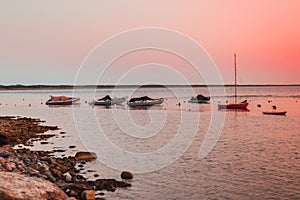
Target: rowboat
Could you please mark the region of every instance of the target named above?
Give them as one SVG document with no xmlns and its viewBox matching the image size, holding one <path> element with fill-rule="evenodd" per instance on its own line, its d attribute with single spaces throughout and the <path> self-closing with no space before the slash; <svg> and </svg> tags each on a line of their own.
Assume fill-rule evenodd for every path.
<svg viewBox="0 0 300 200">
<path fill-rule="evenodd" d="M 127 97 L 117 98 L 116 97 L 112 98 L 108 95 L 106 95 L 106 96 L 100 99 L 92 101 L 91 103 L 90 101 L 90 105 L 99 106 L 107 106 L 116 105 L 120 105 L 126 101 Z"/>
<path fill-rule="evenodd" d="M 282 112 L 275 111 L 267 112 L 263 111 L 262 113 L 266 115 L 286 115 L 287 112 L 285 111 L 280 111 Z"/>
<path fill-rule="evenodd" d="M 46 105 L 70 105 L 79 103 L 80 99 L 80 98 L 75 97 L 59 96 L 50 96 L 50 98 L 46 103 Z"/>
<path fill-rule="evenodd" d="M 127 105 L 131 107 L 144 106 L 149 106 L 162 104 L 164 102 L 164 98 L 153 99 L 147 96 L 142 96 L 144 97 L 135 98 L 131 98 L 127 103 Z"/>
</svg>

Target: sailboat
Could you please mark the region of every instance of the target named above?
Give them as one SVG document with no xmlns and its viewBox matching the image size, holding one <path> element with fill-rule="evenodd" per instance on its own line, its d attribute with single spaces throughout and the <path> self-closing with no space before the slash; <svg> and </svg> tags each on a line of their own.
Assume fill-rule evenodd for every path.
<svg viewBox="0 0 300 200">
<path fill-rule="evenodd" d="M 236 58 L 236 54 L 234 54 L 234 64 L 235 76 L 235 80 L 234 84 L 235 88 L 234 101 L 234 103 L 230 104 L 220 104 L 218 105 L 218 109 L 227 109 L 242 110 L 246 110 L 248 105 L 247 100 L 243 101 L 244 102 L 237 103 L 237 71 Z"/>
</svg>

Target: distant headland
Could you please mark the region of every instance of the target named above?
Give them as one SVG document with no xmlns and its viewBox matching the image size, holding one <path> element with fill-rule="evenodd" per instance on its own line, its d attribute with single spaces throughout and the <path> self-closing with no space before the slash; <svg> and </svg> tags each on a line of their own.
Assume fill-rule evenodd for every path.
<svg viewBox="0 0 300 200">
<path fill-rule="evenodd" d="M 96 89 L 119 88 L 138 88 L 136 87 L 145 88 L 166 88 L 183 87 L 181 88 L 190 87 L 233 87 L 235 86 L 231 84 L 219 85 L 203 85 L 199 84 L 187 85 L 156 85 L 27 85 L 17 84 L 15 85 L 0 85 L 0 90 L 57 90 L 78 89 L 93 89 L 98 88 Z M 239 87 L 276 87 L 295 86 L 300 86 L 300 84 L 245 84 L 243 85 L 236 85 Z"/>
</svg>

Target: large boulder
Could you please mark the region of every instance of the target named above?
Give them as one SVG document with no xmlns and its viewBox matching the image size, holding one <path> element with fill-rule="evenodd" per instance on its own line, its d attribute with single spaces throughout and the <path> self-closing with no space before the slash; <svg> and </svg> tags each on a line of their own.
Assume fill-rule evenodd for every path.
<svg viewBox="0 0 300 200">
<path fill-rule="evenodd" d="M 10 200 L 27 200 L 31 199 L 48 200 L 67 200 L 68 198 L 66 194 L 54 184 L 48 181 L 37 178 L 32 177 L 28 177 L 20 174 L 8 172 L 0 172 L 0 195 L 1 199 Z"/>
<path fill-rule="evenodd" d="M 93 160 L 97 158 L 97 155 L 95 153 L 91 152 L 77 152 L 75 156 L 75 159 L 78 160 L 83 160 L 87 161 L 89 160 Z"/>
</svg>

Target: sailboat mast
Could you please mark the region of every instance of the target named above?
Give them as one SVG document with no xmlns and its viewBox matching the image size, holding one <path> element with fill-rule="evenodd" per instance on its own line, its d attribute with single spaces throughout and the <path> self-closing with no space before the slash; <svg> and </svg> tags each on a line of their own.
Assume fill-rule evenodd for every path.
<svg viewBox="0 0 300 200">
<path fill-rule="evenodd" d="M 234 82 L 235 86 L 235 90 L 234 101 L 236 105 L 237 103 L 237 72 L 236 59 L 236 55 L 234 52 L 234 63 L 235 77 L 235 84 Z"/>
</svg>

